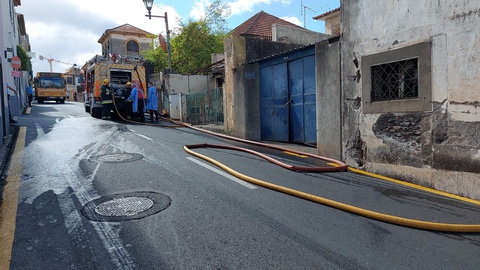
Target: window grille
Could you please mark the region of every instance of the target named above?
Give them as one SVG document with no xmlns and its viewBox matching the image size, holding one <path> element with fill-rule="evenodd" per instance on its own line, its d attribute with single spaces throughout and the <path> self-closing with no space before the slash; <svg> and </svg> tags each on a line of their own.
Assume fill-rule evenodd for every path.
<svg viewBox="0 0 480 270">
<path fill-rule="evenodd" d="M 405 60 L 379 65 L 371 66 L 371 102 L 380 101 L 398 100 L 407 99 L 418 98 L 418 58 L 414 58 L 412 59 Z"/>
</svg>

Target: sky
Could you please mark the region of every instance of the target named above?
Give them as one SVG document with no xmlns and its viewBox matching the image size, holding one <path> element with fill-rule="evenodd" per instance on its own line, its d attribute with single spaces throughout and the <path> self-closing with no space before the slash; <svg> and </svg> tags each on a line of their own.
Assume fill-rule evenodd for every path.
<svg viewBox="0 0 480 270">
<path fill-rule="evenodd" d="M 27 33 L 29 37 L 31 45 L 33 72 L 50 71 L 50 65 L 46 59 L 53 58 L 52 65 L 54 72 L 63 72 L 75 64 L 80 67 L 97 54 L 101 55 L 101 45 L 97 42 L 105 31 L 127 23 L 131 25 L 154 34 L 162 33 L 165 37 L 165 22 L 163 18 L 155 18 L 149 19 L 144 15 L 148 13 L 142 0 L 21 0 L 21 6 L 16 7 L 16 12 L 24 15 Z M 262 10 L 265 12 L 316 32 L 324 32 L 324 22 L 311 19 L 340 6 L 340 0 L 223 0 L 229 5 L 231 14 L 226 18 L 228 30 L 232 30 Z M 205 6 L 209 4 L 211 0 L 154 0 L 154 5 L 151 12 L 152 15 L 163 15 L 167 11 L 169 28 L 173 32 L 181 22 L 185 22 L 190 18 L 195 20 L 201 17 Z M 44 56 L 44 60 L 40 60 L 40 56 Z"/>
</svg>

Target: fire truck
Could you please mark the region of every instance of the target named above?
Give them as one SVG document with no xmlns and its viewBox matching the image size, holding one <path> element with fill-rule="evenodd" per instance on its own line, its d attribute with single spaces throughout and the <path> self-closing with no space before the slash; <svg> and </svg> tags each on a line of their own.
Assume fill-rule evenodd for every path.
<svg viewBox="0 0 480 270">
<path fill-rule="evenodd" d="M 109 79 L 110 87 L 114 94 L 115 108 L 120 111 L 114 111 L 114 115 L 125 110 L 124 101 L 125 94 L 124 92 L 126 82 L 131 82 L 134 87 L 139 87 L 146 90 L 145 69 L 139 62 L 127 61 L 113 61 L 97 55 L 87 62 L 85 66 L 85 89 L 84 93 L 85 97 L 85 111 L 89 113 L 96 118 L 101 118 L 102 111 L 101 84 L 104 79 Z"/>
</svg>

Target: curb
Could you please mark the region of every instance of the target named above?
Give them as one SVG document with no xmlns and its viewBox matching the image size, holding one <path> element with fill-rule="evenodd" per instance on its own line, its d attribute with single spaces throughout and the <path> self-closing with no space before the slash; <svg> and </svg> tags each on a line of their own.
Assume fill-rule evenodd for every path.
<svg viewBox="0 0 480 270">
<path fill-rule="evenodd" d="M 13 151 L 13 147 L 12 146 L 16 141 L 19 131 L 19 127 L 15 125 L 16 126 L 10 126 L 9 134 L 7 135 L 5 139 L 5 143 L 0 147 L 0 173 L 1 171 L 0 178 L 0 205 L 2 204 L 3 198 L 3 189 L 6 183 L 6 178 L 8 170 L 10 159 Z"/>
</svg>

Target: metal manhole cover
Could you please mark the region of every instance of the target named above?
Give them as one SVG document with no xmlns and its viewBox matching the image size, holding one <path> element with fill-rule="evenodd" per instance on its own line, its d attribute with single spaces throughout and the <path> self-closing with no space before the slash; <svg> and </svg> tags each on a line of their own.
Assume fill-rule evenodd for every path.
<svg viewBox="0 0 480 270">
<path fill-rule="evenodd" d="M 143 158 L 143 156 L 139 154 L 131 153 L 115 153 L 113 154 L 108 154 L 91 157 L 91 159 L 99 162 L 110 163 L 115 163 L 130 162 L 139 160 Z"/>
<path fill-rule="evenodd" d="M 150 199 L 142 197 L 127 197 L 125 198 L 121 198 L 115 199 L 108 201 L 102 203 L 95 208 L 96 213 L 101 215 L 108 216 L 129 216 L 137 214 L 143 212 L 147 210 L 153 206 L 153 201 Z"/>
<path fill-rule="evenodd" d="M 123 221 L 143 218 L 159 212 L 165 209 L 170 205 L 171 201 L 170 197 L 160 193 L 150 192 L 133 192 L 131 193 L 127 193 L 111 195 L 102 197 L 87 203 L 81 211 L 84 216 L 93 221 Z"/>
</svg>

